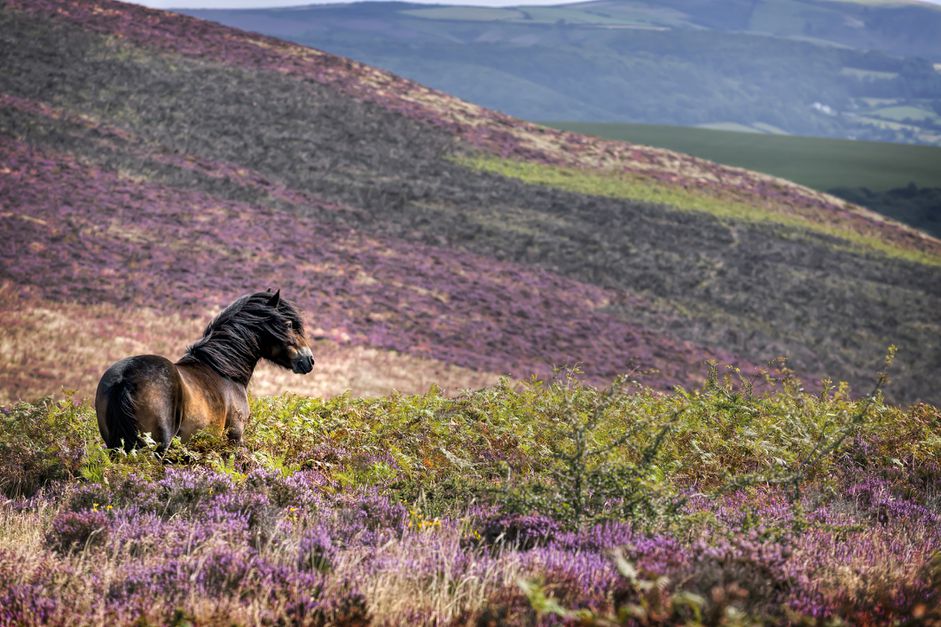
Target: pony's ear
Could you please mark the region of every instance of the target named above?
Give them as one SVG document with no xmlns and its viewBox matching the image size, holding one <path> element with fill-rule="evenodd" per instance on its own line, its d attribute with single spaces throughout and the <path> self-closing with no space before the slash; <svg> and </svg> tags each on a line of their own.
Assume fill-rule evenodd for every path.
<svg viewBox="0 0 941 627">
<path fill-rule="evenodd" d="M 271 295 L 268 301 L 268 305 L 272 307 L 277 307 L 280 302 L 280 289 L 279 289 L 272 295 Z"/>
</svg>

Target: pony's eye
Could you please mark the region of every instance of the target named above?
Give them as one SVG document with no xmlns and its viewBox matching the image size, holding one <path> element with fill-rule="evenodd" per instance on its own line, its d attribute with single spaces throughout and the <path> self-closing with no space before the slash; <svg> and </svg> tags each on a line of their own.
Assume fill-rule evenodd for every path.
<svg viewBox="0 0 941 627">
<path fill-rule="evenodd" d="M 293 328 L 293 322 L 289 320 L 288 322 L 287 320 L 287 327 L 290 328 L 288 329 Z"/>
</svg>

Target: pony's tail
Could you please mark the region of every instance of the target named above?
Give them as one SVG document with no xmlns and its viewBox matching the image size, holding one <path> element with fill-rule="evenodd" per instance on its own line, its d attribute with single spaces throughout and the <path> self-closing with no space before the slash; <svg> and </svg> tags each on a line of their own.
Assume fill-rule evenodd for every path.
<svg viewBox="0 0 941 627">
<path fill-rule="evenodd" d="M 109 436 L 106 443 L 109 448 L 117 448 L 123 445 L 124 451 L 129 452 L 135 448 L 139 443 L 138 425 L 136 420 L 133 400 L 131 395 L 132 389 L 127 380 L 123 378 L 114 383 L 110 391 L 110 396 L 107 406 L 105 418 Z"/>
</svg>

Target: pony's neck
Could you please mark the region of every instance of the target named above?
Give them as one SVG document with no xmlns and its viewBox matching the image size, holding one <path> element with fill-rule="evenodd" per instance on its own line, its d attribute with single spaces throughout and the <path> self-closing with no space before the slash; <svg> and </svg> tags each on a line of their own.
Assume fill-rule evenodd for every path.
<svg viewBox="0 0 941 627">
<path fill-rule="evenodd" d="M 199 363 L 208 367 L 223 377 L 245 386 L 249 384 L 255 368 L 262 355 L 262 350 L 258 338 L 243 337 L 226 333 L 224 328 L 205 337 L 189 348 L 181 363 Z"/>
</svg>

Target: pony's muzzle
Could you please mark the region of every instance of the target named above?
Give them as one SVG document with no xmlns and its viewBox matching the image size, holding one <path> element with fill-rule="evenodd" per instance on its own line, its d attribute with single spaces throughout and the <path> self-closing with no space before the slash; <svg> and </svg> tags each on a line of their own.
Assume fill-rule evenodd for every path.
<svg viewBox="0 0 941 627">
<path fill-rule="evenodd" d="M 306 374 L 312 371 L 315 362 L 311 350 L 306 347 L 299 351 L 298 357 L 292 361 L 292 371 L 298 374 Z"/>
</svg>

